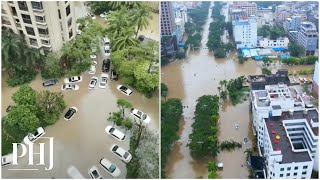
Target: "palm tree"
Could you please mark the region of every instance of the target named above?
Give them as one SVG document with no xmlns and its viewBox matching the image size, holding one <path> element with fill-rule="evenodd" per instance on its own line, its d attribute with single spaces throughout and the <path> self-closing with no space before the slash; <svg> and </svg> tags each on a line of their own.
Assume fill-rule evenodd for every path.
<svg viewBox="0 0 320 180">
<path fill-rule="evenodd" d="M 121 36 L 114 40 L 113 44 L 112 45 L 112 50 L 115 51 L 125 49 L 131 46 L 136 46 L 139 42 L 138 40 L 134 38 L 127 35 L 125 36 Z"/>
<path fill-rule="evenodd" d="M 124 7 L 128 9 L 130 9 L 134 7 L 139 7 L 142 3 L 143 2 L 131 1 L 109 1 L 108 4 L 113 10 L 118 10 L 116 9 L 124 8 Z"/>
<path fill-rule="evenodd" d="M 128 29 L 133 29 L 132 21 L 129 17 L 127 10 L 123 9 L 116 11 L 112 11 L 109 16 L 108 21 L 109 25 L 105 31 L 108 36 L 110 39 L 114 39 L 119 36 L 123 35 L 124 33 L 128 33 Z"/>
<path fill-rule="evenodd" d="M 134 14 L 134 21 L 137 26 L 136 34 L 136 38 L 140 29 L 141 31 L 143 28 L 147 28 L 147 27 L 149 24 L 149 20 L 152 20 L 151 9 L 150 7 L 144 4 L 140 6 L 141 7 L 137 9 Z"/>
</svg>

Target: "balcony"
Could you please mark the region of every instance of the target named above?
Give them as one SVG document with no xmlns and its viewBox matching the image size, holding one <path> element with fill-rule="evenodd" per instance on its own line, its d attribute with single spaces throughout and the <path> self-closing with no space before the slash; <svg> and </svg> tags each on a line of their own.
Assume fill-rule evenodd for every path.
<svg viewBox="0 0 320 180">
<path fill-rule="evenodd" d="M 36 42 L 30 42 L 30 46 L 34 48 L 39 48 L 38 43 Z"/>
<path fill-rule="evenodd" d="M 46 43 L 42 42 L 42 46 L 44 47 L 51 48 L 53 46 L 49 43 Z"/>
<path fill-rule="evenodd" d="M 36 20 L 36 24 L 44 26 L 47 26 L 47 23 L 43 20 L 44 21 L 38 20 Z"/>
<path fill-rule="evenodd" d="M 45 14 L 44 15 L 44 10 L 40 11 L 34 11 L 36 10 L 33 11 L 34 15 L 39 16 L 44 16 Z"/>
<path fill-rule="evenodd" d="M 39 37 L 43 39 L 49 39 L 49 35 L 47 34 L 39 34 Z M 43 42 L 43 44 L 44 44 L 44 43 Z"/>
</svg>

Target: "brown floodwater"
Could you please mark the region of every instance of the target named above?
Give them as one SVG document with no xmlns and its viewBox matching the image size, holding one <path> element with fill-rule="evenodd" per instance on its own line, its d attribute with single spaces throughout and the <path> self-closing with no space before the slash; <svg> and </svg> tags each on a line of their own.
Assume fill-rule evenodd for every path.
<svg viewBox="0 0 320 180">
<path fill-rule="evenodd" d="M 159 134 L 159 101 L 158 92 L 155 92 L 153 98 L 146 98 L 141 93 L 134 91 L 133 95 L 129 97 L 124 95 L 115 88 L 122 81 L 112 81 L 108 80 L 106 89 L 100 89 L 97 85 L 94 90 L 89 90 L 88 85 L 91 77 L 96 76 L 100 78 L 102 62 L 102 56 L 98 55 L 98 63 L 96 75 L 90 75 L 86 72 L 82 74 L 83 81 L 79 83 L 80 89 L 77 91 L 61 91 L 60 89 L 63 82 L 63 78 L 59 79 L 60 84 L 46 88 L 42 87 L 42 80 L 39 74 L 35 80 L 30 83 L 30 86 L 37 91 L 46 90 L 57 92 L 62 92 L 68 107 L 74 106 L 78 108 L 78 111 L 71 121 L 67 122 L 62 118 L 67 109 L 63 113 L 58 121 L 53 125 L 47 127 L 45 137 L 54 137 L 54 143 L 53 160 L 54 166 L 52 170 L 46 171 L 42 168 L 38 171 L 13 171 L 7 169 L 14 168 L 27 168 L 27 156 L 20 158 L 18 166 L 10 166 L 2 168 L 2 178 L 69 178 L 67 174 L 67 168 L 71 165 L 76 166 L 86 178 L 89 178 L 88 170 L 92 165 L 96 165 L 104 178 L 112 178 L 99 164 L 99 160 L 104 157 L 110 160 L 120 168 L 121 172 L 120 178 L 126 178 L 126 166 L 121 160 L 111 153 L 110 149 L 112 145 L 116 143 L 125 149 L 129 149 L 129 131 L 126 132 L 128 138 L 123 142 L 118 141 L 108 135 L 105 131 L 105 127 L 113 124 L 107 121 L 110 112 L 119 111 L 116 104 L 117 98 L 123 98 L 130 102 L 134 107 L 148 114 L 152 120 L 148 127 L 157 134 Z M 14 104 L 11 98 L 12 94 L 17 91 L 18 87 L 14 88 L 8 87 L 5 81 L 8 77 L 7 73 L 2 71 L 2 106 L 1 110 L 2 116 L 6 115 L 5 109 L 9 105 Z M 38 151 L 39 145 L 35 144 L 35 152 Z M 126 116 L 131 117 L 127 109 Z M 42 138 L 36 142 L 43 142 Z M 122 128 L 122 132 L 126 131 Z"/>
<path fill-rule="evenodd" d="M 250 59 L 242 64 L 238 64 L 237 55 L 234 51 L 228 57 L 219 59 L 214 57 L 212 53 L 206 47 L 209 24 L 213 21 L 209 17 L 204 27 L 201 43 L 203 47 L 196 51 L 190 51 L 189 56 L 184 60 L 177 60 L 167 65 L 162 67 L 161 81 L 165 83 L 169 89 L 168 98 L 177 98 L 181 99 L 185 107 L 183 110 L 183 118 L 181 119 L 179 132 L 180 138 L 173 146 L 171 152 L 168 157 L 166 167 L 166 174 L 167 178 L 207 178 L 208 173 L 207 168 L 207 164 L 210 159 L 203 160 L 199 161 L 192 158 L 187 144 L 189 141 L 189 135 L 192 131 L 192 126 L 195 108 L 197 98 L 203 95 L 214 95 L 219 93 L 217 89 L 220 80 L 236 78 L 242 75 L 248 75 L 261 74 L 261 70 L 262 62 L 256 61 Z M 224 163 L 224 169 L 218 172 L 222 178 L 248 178 L 248 171 L 245 165 L 245 156 L 244 151 L 248 148 L 252 147 L 250 116 L 249 111 L 249 101 L 247 100 L 240 104 L 233 106 L 229 101 L 223 102 L 220 111 L 219 130 L 219 141 L 229 140 L 233 139 L 234 141 L 241 142 L 243 145 L 241 149 L 236 149 L 230 152 L 224 151 L 217 156 L 216 161 Z M 273 73 L 278 69 L 286 68 L 290 70 L 288 71 L 314 68 L 314 66 L 289 66 L 271 65 Z M 242 140 L 247 137 L 249 142 L 244 145 Z M 211 17 L 211 8 L 207 16 Z M 235 124 L 238 124 L 239 128 L 235 130 Z"/>
</svg>

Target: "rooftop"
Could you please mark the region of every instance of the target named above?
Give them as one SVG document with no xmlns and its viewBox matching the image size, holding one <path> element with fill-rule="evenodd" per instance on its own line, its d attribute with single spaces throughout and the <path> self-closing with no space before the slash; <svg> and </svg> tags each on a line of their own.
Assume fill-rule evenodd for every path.
<svg viewBox="0 0 320 180">
<path fill-rule="evenodd" d="M 292 149 L 290 142 L 285 129 L 283 126 L 283 121 L 287 120 L 302 119 L 306 119 L 310 126 L 311 127 L 310 121 L 312 120 L 317 122 L 318 120 L 318 112 L 314 109 L 308 111 L 307 115 L 304 115 L 302 110 L 300 111 L 295 111 L 292 116 L 290 115 L 288 111 L 282 113 L 282 116 L 266 118 L 265 117 L 265 121 L 270 138 L 272 146 L 272 147 L 274 151 L 281 150 L 281 154 L 283 155 L 282 159 L 282 163 L 301 162 L 307 161 L 311 161 L 311 157 L 310 157 L 308 152 L 293 152 Z M 318 128 L 312 128 L 314 134 L 318 136 Z M 280 138 L 277 143 L 276 140 L 276 135 L 280 136 Z"/>
</svg>

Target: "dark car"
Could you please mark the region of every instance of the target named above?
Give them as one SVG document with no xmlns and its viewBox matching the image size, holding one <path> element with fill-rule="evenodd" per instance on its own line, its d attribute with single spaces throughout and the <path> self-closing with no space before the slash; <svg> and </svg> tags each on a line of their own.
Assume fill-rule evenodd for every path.
<svg viewBox="0 0 320 180">
<path fill-rule="evenodd" d="M 71 120 L 71 119 L 75 114 L 78 110 L 77 109 L 76 107 L 71 107 L 71 109 L 70 107 L 64 116 L 64 119 L 67 121 Z"/>
<path fill-rule="evenodd" d="M 117 81 L 118 79 L 118 75 L 114 69 L 112 69 L 111 72 L 111 80 L 113 80 Z"/>
<path fill-rule="evenodd" d="M 6 112 L 10 112 L 14 107 L 15 106 L 10 106 L 10 105 L 6 108 Z"/>
<path fill-rule="evenodd" d="M 44 82 L 43 83 L 44 88 L 45 87 L 52 86 L 58 83 L 58 80 L 54 79 L 49 79 L 51 80 L 48 80 Z"/>
<path fill-rule="evenodd" d="M 110 59 L 105 59 L 107 60 L 103 60 L 102 68 L 102 72 L 109 72 L 110 66 Z"/>
<path fill-rule="evenodd" d="M 138 38 L 141 42 L 144 41 L 145 37 L 144 35 L 139 35 Z"/>
</svg>

